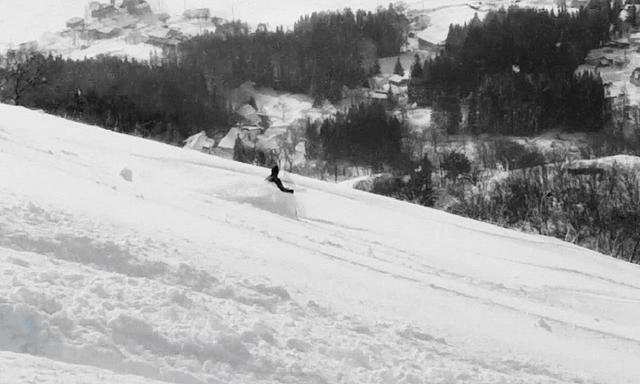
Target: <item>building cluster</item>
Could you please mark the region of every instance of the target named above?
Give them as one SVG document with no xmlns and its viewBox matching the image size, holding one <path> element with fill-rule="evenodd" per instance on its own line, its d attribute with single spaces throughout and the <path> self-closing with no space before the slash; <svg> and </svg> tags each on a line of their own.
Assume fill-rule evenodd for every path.
<svg viewBox="0 0 640 384">
<path fill-rule="evenodd" d="M 144 0 L 111 0 L 107 3 L 94 1 L 87 6 L 84 18 L 76 17 L 69 19 L 66 23 L 67 30 L 61 35 L 73 37 L 73 45 L 85 48 L 95 41 L 120 38 L 129 44 L 148 44 L 161 50 L 165 56 L 175 53 L 180 42 L 188 36 L 205 32 L 215 32 L 221 22 L 219 18 L 212 17 L 209 9 L 187 9 L 181 18 L 172 17 L 166 13 L 154 13 L 149 3 Z"/>
<path fill-rule="evenodd" d="M 623 129 L 632 125 L 635 129 L 640 126 L 640 29 L 631 28 L 627 33 L 616 39 L 605 44 L 601 47 L 590 51 L 583 64 L 576 69 L 576 74 L 590 73 L 601 78 L 604 85 L 606 114 L 614 120 L 614 125 Z"/>
<path fill-rule="evenodd" d="M 397 74 L 387 75 L 389 74 L 382 74 L 372 77 L 368 80 L 369 86 L 369 90 L 366 96 L 371 99 L 398 103 L 406 99 L 408 90 L 409 75 L 407 71 L 403 77 Z"/>
<path fill-rule="evenodd" d="M 246 161 L 251 159 L 262 164 L 287 164 L 291 167 L 304 163 L 306 158 L 306 149 L 304 140 L 293 136 L 294 128 L 286 124 L 273 124 L 275 119 L 266 112 L 264 108 L 256 105 L 255 100 L 251 100 L 236 107 L 234 115 L 236 122 L 230 128 L 225 135 L 216 139 L 208 136 L 204 130 L 184 140 L 184 147 L 190 149 L 230 159 L 236 159 Z"/>
</svg>

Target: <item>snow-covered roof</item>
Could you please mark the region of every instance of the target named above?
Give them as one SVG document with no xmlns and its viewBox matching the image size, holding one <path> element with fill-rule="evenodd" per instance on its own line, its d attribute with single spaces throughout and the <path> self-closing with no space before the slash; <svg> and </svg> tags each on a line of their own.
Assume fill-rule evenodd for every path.
<svg viewBox="0 0 640 384">
<path fill-rule="evenodd" d="M 85 25 L 85 21 L 84 18 L 79 17 L 75 17 L 70 19 L 66 22 L 66 26 L 69 28 L 76 28 L 81 27 Z"/>
<path fill-rule="evenodd" d="M 225 136 L 218 144 L 217 148 L 229 149 L 233 149 L 235 145 L 236 140 L 239 134 L 239 129 L 236 127 L 232 127 Z"/>
<path fill-rule="evenodd" d="M 375 99 L 384 100 L 388 99 L 388 97 L 387 93 L 381 92 L 370 92 L 369 95 L 370 98 Z"/>
<path fill-rule="evenodd" d="M 594 75 L 598 73 L 596 66 L 595 66 L 591 64 L 580 64 L 576 69 L 574 73 L 579 74 L 585 73 L 586 72 Z"/>
<path fill-rule="evenodd" d="M 241 106 L 236 110 L 236 113 L 242 116 L 247 116 L 258 113 L 257 112 L 257 111 L 252 105 L 248 104 L 245 104 Z"/>
<path fill-rule="evenodd" d="M 208 149 L 212 148 L 214 144 L 214 140 L 208 137 L 204 131 L 202 131 L 196 134 L 195 134 L 184 140 L 184 148 L 187 148 L 197 150 Z"/>
<path fill-rule="evenodd" d="M 389 80 L 391 82 L 400 83 L 407 80 L 406 78 L 397 74 L 395 74 L 391 76 L 390 75 Z"/>
</svg>

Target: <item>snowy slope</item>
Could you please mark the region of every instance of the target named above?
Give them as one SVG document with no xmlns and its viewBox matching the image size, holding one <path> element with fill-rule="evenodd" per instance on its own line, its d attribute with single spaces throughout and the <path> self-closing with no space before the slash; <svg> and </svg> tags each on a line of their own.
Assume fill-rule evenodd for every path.
<svg viewBox="0 0 640 384">
<path fill-rule="evenodd" d="M 405 203 L 293 175 L 296 195 L 282 194 L 263 181 L 267 170 L 79 124 L 17 107 L 0 105 L 0 284 L 0 383 L 152 383 L 159 381 L 185 383 L 636 383 L 640 373 L 640 268 L 552 239 L 522 234 Z"/>
</svg>

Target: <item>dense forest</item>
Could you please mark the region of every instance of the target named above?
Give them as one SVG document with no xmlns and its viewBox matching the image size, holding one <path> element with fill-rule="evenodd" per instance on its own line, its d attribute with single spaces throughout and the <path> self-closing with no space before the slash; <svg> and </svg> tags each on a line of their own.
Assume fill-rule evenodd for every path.
<svg viewBox="0 0 640 384">
<path fill-rule="evenodd" d="M 476 18 L 466 25 L 451 25 L 443 52 L 434 59 L 413 65 L 410 97 L 421 104 L 433 105 L 446 114 L 456 114 L 461 103 L 469 107 L 469 125 L 475 133 L 496 133 L 508 135 L 531 135 L 550 128 L 563 127 L 575 131 L 595 131 L 602 127 L 605 117 L 604 89 L 600 79 L 587 74 L 573 74 L 577 67 L 583 61 L 589 50 L 600 46 L 609 39 L 610 24 L 613 12 L 608 1 L 592 0 L 589 6 L 574 14 L 563 12 L 557 14 L 543 10 L 512 8 L 489 12 L 483 21 Z M 448 119 L 447 130 L 456 132 L 456 119 Z"/>
<path fill-rule="evenodd" d="M 318 103 L 328 98 L 333 103 L 341 98 L 343 85 L 351 88 L 365 84 L 368 75 L 375 69 L 377 58 L 398 54 L 407 37 L 408 19 L 390 5 L 388 9 L 380 9 L 375 12 L 358 11 L 354 13 L 348 9 L 343 12 L 316 13 L 302 18 L 296 23 L 292 31 L 285 31 L 279 27 L 275 32 L 261 31 L 250 34 L 242 32 L 243 28 L 237 28 L 223 37 L 211 34 L 197 37 L 181 45 L 180 60 L 185 66 L 206 69 L 208 77 L 220 87 L 234 87 L 248 80 L 254 81 L 257 85 L 286 91 L 311 94 Z"/>
<path fill-rule="evenodd" d="M 178 143 L 189 135 L 202 129 L 222 129 L 228 126 L 229 115 L 224 107 L 224 103 L 214 99 L 214 95 L 209 92 L 201 75 L 176 64 L 166 63 L 160 66 L 108 57 L 79 61 L 66 60 L 61 58 L 36 54 L 24 59 L 10 58 L 8 67 L 0 72 L 5 84 L 0 97 L 19 105 L 42 109 L 48 112 L 126 133 L 134 133 L 171 143 Z"/>
<path fill-rule="evenodd" d="M 395 117 L 387 115 L 386 106 L 381 103 L 355 105 L 344 113 L 338 112 L 335 118 L 326 119 L 320 124 L 308 124 L 306 133 L 309 150 L 308 155 L 313 158 L 319 158 L 333 164 L 343 160 L 355 164 L 371 166 L 374 170 L 381 170 L 384 165 L 398 165 L 402 159 L 401 149 L 405 126 Z"/>
<path fill-rule="evenodd" d="M 352 11 L 319 13 L 299 19 L 293 30 L 285 32 L 279 27 L 276 32 L 258 31 L 252 33 L 240 22 L 231 22 L 223 26 L 221 33 L 204 35 L 183 42 L 176 54 L 146 63 L 124 59 L 104 57 L 74 61 L 35 53 L 11 52 L 2 60 L 5 64 L 0 67 L 0 100 L 37 109 L 127 133 L 134 133 L 176 144 L 189 135 L 204 129 L 211 133 L 228 129 L 232 116 L 228 92 L 247 80 L 255 81 L 257 85 L 295 92 L 310 93 L 319 102 L 340 99 L 343 86 L 353 87 L 365 82 L 368 73 L 375 65 L 377 56 L 397 54 L 406 40 L 408 22 L 402 14 L 391 7 L 374 12 Z"/>
</svg>

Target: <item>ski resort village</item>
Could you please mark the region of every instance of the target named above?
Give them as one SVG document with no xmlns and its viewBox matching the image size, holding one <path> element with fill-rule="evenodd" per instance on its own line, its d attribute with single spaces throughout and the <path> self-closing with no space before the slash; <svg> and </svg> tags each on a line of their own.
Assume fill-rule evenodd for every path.
<svg viewBox="0 0 640 384">
<path fill-rule="evenodd" d="M 426 0 L 389 3 L 371 0 L 266 1 L 160 0 L 0 0 L 0 384 L 219 384 L 224 383 L 387 384 L 638 384 L 640 379 L 640 0 Z"/>
</svg>

